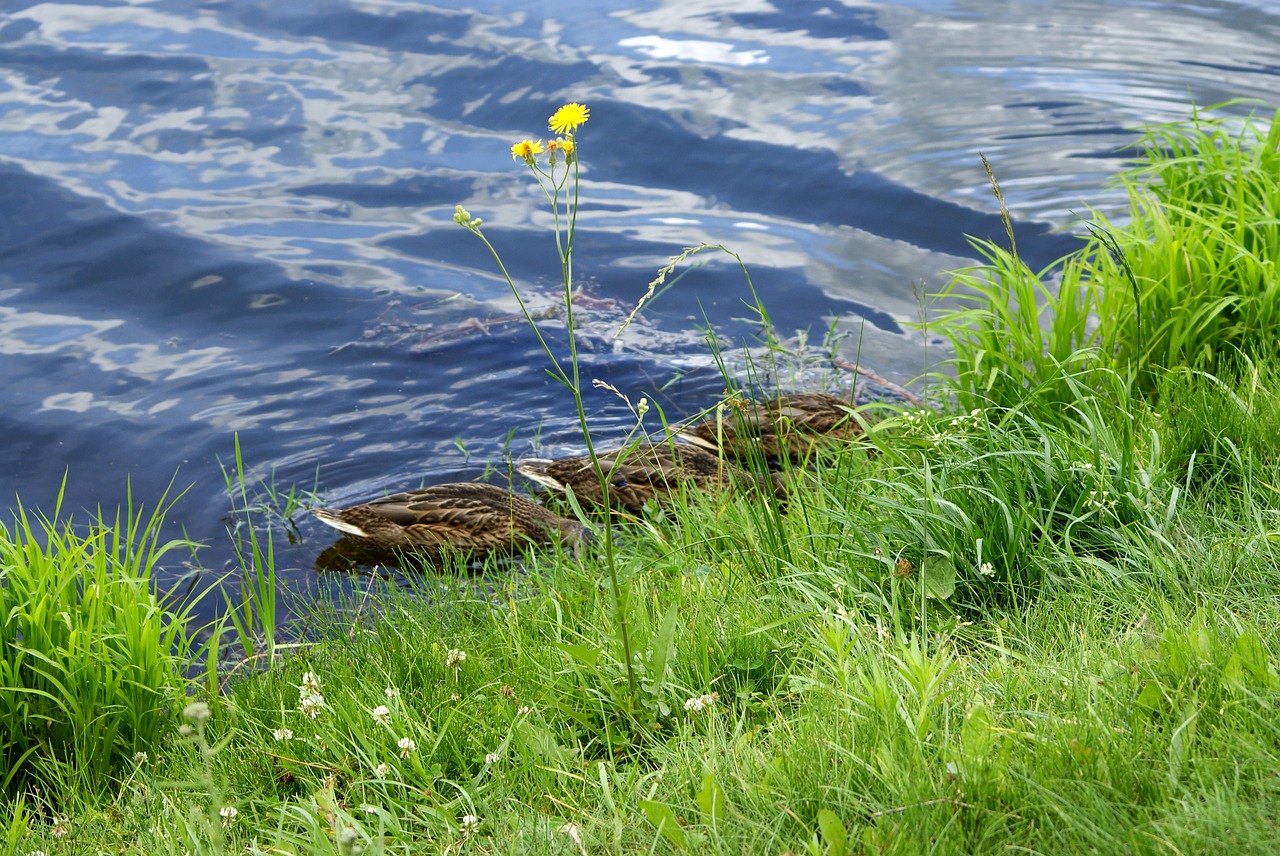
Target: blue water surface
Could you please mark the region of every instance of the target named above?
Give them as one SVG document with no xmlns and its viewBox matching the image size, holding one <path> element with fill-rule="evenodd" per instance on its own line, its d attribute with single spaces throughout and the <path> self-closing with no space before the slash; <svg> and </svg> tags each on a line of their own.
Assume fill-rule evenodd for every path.
<svg viewBox="0 0 1280 856">
<path fill-rule="evenodd" d="M 758 334 L 743 276 L 729 257 L 709 257 L 656 299 L 622 338 L 612 334 L 667 258 L 703 241 L 739 252 L 780 333 L 795 346 L 843 333 L 839 353 L 905 385 L 946 353 L 906 324 L 918 318 L 917 292 L 941 287 L 946 271 L 972 261 L 969 237 L 1004 236 L 978 152 L 989 157 L 1013 212 L 1021 254 L 1038 267 L 1076 248 L 1089 207 L 1123 218 L 1124 193 L 1109 185 L 1140 125 L 1186 119 L 1193 103 L 1229 115 L 1273 112 L 1280 92 L 1280 15 L 1271 3 L 1072 0 L 1065 2 L 766 2 L 422 3 L 409 0 L 8 0 L 0 17 L 0 428 L 0 505 L 52 511 L 65 474 L 63 513 L 158 497 L 170 481 L 189 489 L 173 513 L 174 525 L 207 545 L 195 562 L 209 579 L 234 565 L 224 476 L 238 436 L 252 479 L 321 489 L 330 503 L 353 502 L 389 489 L 479 476 L 514 455 L 581 451 L 571 400 L 545 373 L 545 360 L 486 248 L 452 221 L 455 204 L 482 218 L 527 304 L 540 311 L 554 306 L 559 273 L 550 216 L 540 189 L 508 149 L 521 138 L 547 138 L 546 118 L 567 100 L 591 106 L 581 137 L 583 192 L 575 254 L 585 372 L 680 419 L 712 404 L 724 386 L 702 339 L 707 326 L 734 350 Z M 276 544 L 285 579 L 298 587 L 319 585 L 310 564 L 331 534 L 299 514 L 296 545 Z M 586 402 L 603 438 L 623 435 L 631 416 L 613 392 L 590 389 Z M 777 380 L 784 386 L 852 384 L 853 377 L 815 359 Z M 551 318 L 547 329 L 563 354 L 564 323 Z"/>
</svg>

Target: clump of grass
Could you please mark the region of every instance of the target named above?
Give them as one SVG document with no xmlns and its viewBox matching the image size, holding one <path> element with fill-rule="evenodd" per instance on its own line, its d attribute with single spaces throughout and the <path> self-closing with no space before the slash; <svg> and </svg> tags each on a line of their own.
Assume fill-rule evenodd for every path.
<svg viewBox="0 0 1280 856">
<path fill-rule="evenodd" d="M 103 789 L 114 774 L 131 764 L 135 753 L 154 752 L 171 716 L 190 686 L 184 675 L 190 662 L 188 624 L 193 605 L 167 605 L 155 591 L 153 573 L 168 552 L 195 546 L 183 540 L 161 541 L 160 530 L 168 504 L 164 496 L 150 513 L 131 503 L 112 519 L 99 514 L 85 530 L 59 520 L 61 493 L 51 518 L 30 514 L 19 505 L 12 529 L 0 526 L 0 723 L 0 755 L 4 760 L 4 793 L 12 794 L 39 782 L 73 781 L 92 791 Z"/>
<path fill-rule="evenodd" d="M 1122 365 L 1130 366 L 1140 387 L 1147 392 L 1159 382 L 1159 369 L 1184 366 L 1217 371 L 1220 357 L 1238 352 L 1263 359 L 1274 355 L 1276 323 L 1280 323 L 1280 184 L 1280 121 L 1271 121 L 1269 130 L 1255 123 L 1206 118 L 1196 113 L 1190 122 L 1151 127 L 1141 139 L 1146 161 L 1120 177 L 1132 203 L 1125 228 L 1118 229 L 1101 217 L 1089 250 L 1092 278 L 1109 285 L 1101 292 L 1097 320 L 1104 343 Z"/>
<path fill-rule="evenodd" d="M 961 408 L 1010 407 L 1036 402 L 1047 414 L 1072 397 L 1063 387 L 1063 375 L 1094 369 L 1111 370 L 1124 379 L 1124 393 L 1152 394 L 1163 370 L 1182 366 L 1215 371 L 1222 356 L 1237 353 L 1260 360 L 1275 355 L 1274 328 L 1280 317 L 1280 192 L 1274 178 L 1280 167 L 1280 121 L 1264 132 L 1254 122 L 1235 123 L 1196 116 L 1189 122 L 1153 126 L 1140 139 L 1145 161 L 1119 177 L 1131 199 L 1130 219 L 1122 228 L 1096 214 L 1090 238 L 1081 250 L 1034 273 L 1018 257 L 1008 213 L 993 173 L 987 167 L 1010 237 L 1009 250 L 988 241 L 973 242 L 986 263 L 957 273 L 936 297 L 943 307 L 925 325 L 952 344 L 951 374 L 945 380 Z"/>
</svg>

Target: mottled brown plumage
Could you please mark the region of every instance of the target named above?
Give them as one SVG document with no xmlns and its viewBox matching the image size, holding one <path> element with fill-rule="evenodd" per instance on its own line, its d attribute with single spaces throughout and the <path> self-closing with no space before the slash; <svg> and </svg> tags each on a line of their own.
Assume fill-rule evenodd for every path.
<svg viewBox="0 0 1280 856">
<path fill-rule="evenodd" d="M 688 488 L 725 493 L 740 489 L 752 490 L 760 483 L 758 478 L 701 447 L 683 443 L 643 443 L 636 447 L 598 453 L 600 469 L 610 474 L 608 492 L 610 505 L 638 514 L 646 502 L 654 499 L 660 506 L 669 504 L 673 494 Z M 518 462 L 517 469 L 525 476 L 557 492 L 562 492 L 571 487 L 579 500 L 598 506 L 605 506 L 600 477 L 588 455 L 555 460 L 527 459 Z M 772 491 L 780 491 L 769 478 L 768 488 Z"/>
<path fill-rule="evenodd" d="M 744 402 L 744 406 L 728 408 L 719 423 L 713 418 L 682 429 L 679 434 L 691 442 L 713 451 L 723 450 L 725 455 L 740 460 L 761 460 L 779 463 L 783 458 L 797 464 L 809 457 L 817 444 L 853 441 L 864 435 L 864 424 L 851 414 L 851 405 L 847 400 L 830 394 L 814 392 L 785 393 L 758 402 Z"/>
<path fill-rule="evenodd" d="M 561 543 L 575 545 L 590 538 L 590 531 L 577 521 L 564 519 L 527 498 L 489 484 L 472 482 L 443 484 L 398 494 L 342 509 L 312 509 L 312 513 L 325 523 L 381 549 L 407 552 L 436 564 L 448 553 L 462 553 L 477 561 L 491 554 L 515 553 L 532 544 L 553 542 L 558 531 Z"/>
</svg>

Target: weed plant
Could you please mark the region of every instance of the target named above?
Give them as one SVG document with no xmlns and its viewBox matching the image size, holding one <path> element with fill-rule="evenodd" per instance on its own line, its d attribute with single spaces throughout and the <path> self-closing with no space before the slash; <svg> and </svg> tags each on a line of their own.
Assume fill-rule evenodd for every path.
<svg viewBox="0 0 1280 856">
<path fill-rule="evenodd" d="M 1027 274 L 1012 244 L 993 266 L 956 279 L 988 289 L 966 311 L 931 321 L 958 345 L 944 408 L 905 410 L 873 427 L 874 455 L 853 446 L 814 459 L 792 477 L 785 511 L 746 496 L 682 496 L 671 507 L 612 528 L 609 554 L 532 553 L 521 572 L 425 581 L 430 597 L 394 588 L 316 603 L 307 641 L 263 671 L 241 673 L 219 697 L 161 731 L 155 760 L 115 767 L 118 786 L 106 801 L 71 787 L 57 816 L 20 797 L 0 817 L 14 852 L 471 853 L 1064 853 L 1274 852 L 1280 747 L 1280 610 L 1275 369 L 1258 355 L 1278 340 L 1264 328 L 1207 367 L 1185 348 L 1163 362 L 1098 320 L 1101 295 L 1140 288 L 1149 269 L 1130 260 L 1131 274 L 1085 252 L 1064 262 L 1061 288 Z M 1185 157 L 1159 179 L 1172 188 L 1201 162 Z M 1126 245 L 1122 227 L 1108 227 L 1117 247 Z"/>
</svg>

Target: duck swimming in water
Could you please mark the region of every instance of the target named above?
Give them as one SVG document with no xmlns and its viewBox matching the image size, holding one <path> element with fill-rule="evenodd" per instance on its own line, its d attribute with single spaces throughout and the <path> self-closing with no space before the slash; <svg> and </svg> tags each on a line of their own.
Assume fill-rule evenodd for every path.
<svg viewBox="0 0 1280 856">
<path fill-rule="evenodd" d="M 798 464 L 811 456 L 816 447 L 829 443 L 854 441 L 865 435 L 865 426 L 854 414 L 850 401 L 831 394 L 815 392 L 783 393 L 757 402 L 746 401 L 725 411 L 723 418 L 706 420 L 679 430 L 676 435 L 704 448 L 741 461 L 762 460 L 775 464 L 785 460 Z"/>
<path fill-rule="evenodd" d="M 755 490 L 764 480 L 771 492 L 780 493 L 783 489 L 771 479 L 761 479 L 700 446 L 667 441 L 657 443 L 645 442 L 635 446 L 598 453 L 599 468 L 609 475 L 607 504 L 603 492 L 599 473 L 589 456 L 568 457 L 555 460 L 525 459 L 517 462 L 517 471 L 558 493 L 571 488 L 578 499 L 600 507 L 608 505 L 638 514 L 647 502 L 654 501 L 660 505 L 669 505 L 674 494 L 686 489 L 725 493 L 741 490 Z"/>
<path fill-rule="evenodd" d="M 342 509 L 315 508 L 311 512 L 325 523 L 362 542 L 373 551 L 400 551 L 438 565 L 446 554 L 457 553 L 478 561 L 492 554 L 512 554 L 535 544 L 559 543 L 574 546 L 591 540 L 591 529 L 576 521 L 563 518 L 527 498 L 487 483 L 469 482 L 443 484 L 401 493 Z"/>
</svg>

